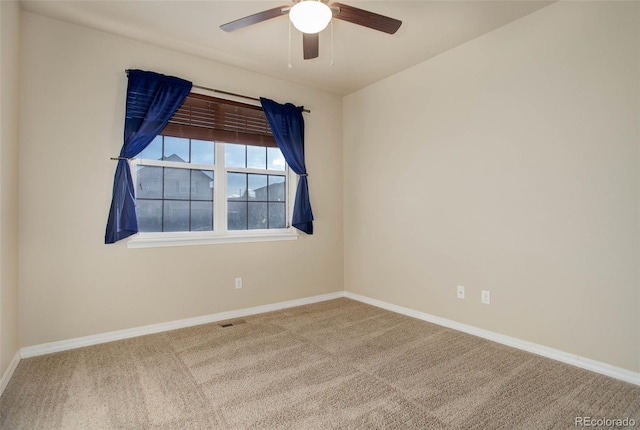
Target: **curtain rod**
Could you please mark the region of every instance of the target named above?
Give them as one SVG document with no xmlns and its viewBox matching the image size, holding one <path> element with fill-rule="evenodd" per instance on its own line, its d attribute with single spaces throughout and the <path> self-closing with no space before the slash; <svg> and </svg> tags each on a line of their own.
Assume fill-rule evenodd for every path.
<svg viewBox="0 0 640 430">
<path fill-rule="evenodd" d="M 215 89 L 194 84 L 192 84 L 192 87 L 217 93 L 232 96 L 238 97 L 246 99 L 260 102 L 260 99 L 258 98 L 243 95 Z M 310 110 L 306 109 L 303 109 L 303 112 L 310 113 Z M 125 71 L 128 77 L 129 71 L 129 69 L 125 69 Z"/>
</svg>

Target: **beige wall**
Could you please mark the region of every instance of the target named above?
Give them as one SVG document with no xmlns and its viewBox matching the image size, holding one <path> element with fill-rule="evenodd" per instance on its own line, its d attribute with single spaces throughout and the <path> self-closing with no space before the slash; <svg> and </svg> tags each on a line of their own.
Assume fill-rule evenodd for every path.
<svg viewBox="0 0 640 430">
<path fill-rule="evenodd" d="M 26 346 L 294 299 L 343 290 L 341 97 L 163 49 L 30 14 L 23 13 L 20 163 L 20 346 Z M 127 68 L 147 69 L 188 79 L 199 85 L 304 105 L 313 112 L 305 115 L 307 131 L 306 153 L 312 203 L 316 219 L 314 236 L 301 235 L 297 241 L 142 249 L 127 249 L 125 241 L 108 246 L 103 243 L 115 165 L 109 158 L 118 154 L 122 141 Z M 234 290 L 234 277 L 244 277 L 244 289 Z"/>
<path fill-rule="evenodd" d="M 19 81 L 19 60 L 20 10 L 16 1 L 0 1 L 0 181 L 0 377 L 4 375 L 19 348 L 18 339 L 18 233 L 18 147 L 19 125 L 18 117 L 19 99 L 18 85 Z"/>
<path fill-rule="evenodd" d="M 403 72 L 346 97 L 343 106 L 345 185 L 345 290 L 636 371 L 640 371 L 639 224 L 639 4 L 635 2 L 564 2 L 555 4 Z M 480 305 L 481 289 L 491 290 L 492 305 Z M 456 299 L 456 285 L 466 286 L 467 299 Z"/>
</svg>

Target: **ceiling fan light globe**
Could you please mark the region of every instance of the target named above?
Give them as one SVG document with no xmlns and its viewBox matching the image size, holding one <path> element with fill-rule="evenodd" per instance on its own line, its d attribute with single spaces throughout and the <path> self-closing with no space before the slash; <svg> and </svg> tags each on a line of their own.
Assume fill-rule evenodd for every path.
<svg viewBox="0 0 640 430">
<path fill-rule="evenodd" d="M 301 32 L 311 34 L 318 33 L 326 28 L 332 17 L 332 11 L 326 4 L 321 1 L 313 0 L 302 0 L 294 5 L 289 12 L 289 18 L 293 25 Z"/>
</svg>

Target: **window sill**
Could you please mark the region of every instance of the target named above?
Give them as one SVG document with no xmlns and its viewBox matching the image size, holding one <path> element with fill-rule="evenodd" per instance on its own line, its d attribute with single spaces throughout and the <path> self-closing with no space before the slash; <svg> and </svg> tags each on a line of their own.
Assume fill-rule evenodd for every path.
<svg viewBox="0 0 640 430">
<path fill-rule="evenodd" d="M 127 248 L 148 248 L 165 247 L 221 244 L 228 243 L 239 243 L 256 242 L 297 240 L 299 234 L 292 229 L 282 229 L 284 230 L 258 231 L 242 231 L 224 235 L 212 233 L 188 232 L 162 233 L 139 233 L 131 237 L 127 243 Z"/>
</svg>

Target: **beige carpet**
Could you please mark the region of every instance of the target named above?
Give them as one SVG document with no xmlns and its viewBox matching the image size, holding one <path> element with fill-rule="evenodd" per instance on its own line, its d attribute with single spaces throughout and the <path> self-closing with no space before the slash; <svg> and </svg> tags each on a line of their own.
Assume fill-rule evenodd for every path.
<svg viewBox="0 0 640 430">
<path fill-rule="evenodd" d="M 431 324 L 346 299 L 340 299 L 246 318 L 229 328 L 211 324 L 22 360 L 0 400 L 0 429 L 334 429 L 571 429 L 576 417 L 635 419 L 640 429 L 640 387 Z"/>
</svg>

